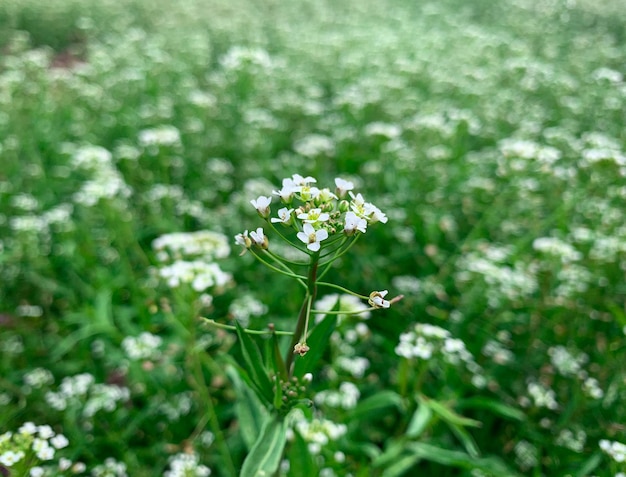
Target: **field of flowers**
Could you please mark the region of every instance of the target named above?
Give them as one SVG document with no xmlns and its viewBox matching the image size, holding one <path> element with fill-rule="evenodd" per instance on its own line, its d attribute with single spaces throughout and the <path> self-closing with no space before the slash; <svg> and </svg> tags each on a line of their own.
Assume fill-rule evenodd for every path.
<svg viewBox="0 0 626 477">
<path fill-rule="evenodd" d="M 626 4 L 621 0 L 423 0 L 268 1 L 240 0 L 7 0 L 0 2 L 0 476 L 180 477 L 185 476 L 473 476 L 626 476 Z"/>
</svg>

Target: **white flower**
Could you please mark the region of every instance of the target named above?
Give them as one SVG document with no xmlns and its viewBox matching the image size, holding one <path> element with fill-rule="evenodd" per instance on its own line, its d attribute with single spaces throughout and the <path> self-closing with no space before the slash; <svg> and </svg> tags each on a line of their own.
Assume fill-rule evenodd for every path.
<svg viewBox="0 0 626 477">
<path fill-rule="evenodd" d="M 251 200 L 250 203 L 255 207 L 257 211 L 262 217 L 267 218 L 270 213 L 270 209 L 271 197 L 260 196 L 255 200 Z"/>
<path fill-rule="evenodd" d="M 293 180 L 289 178 L 285 178 L 282 182 L 282 189 L 278 190 L 274 190 L 272 193 L 279 196 L 283 202 L 287 203 L 291 202 L 294 194 L 297 190 L 297 186 Z"/>
<path fill-rule="evenodd" d="M 278 210 L 278 218 L 272 218 L 269 220 L 273 223 L 280 223 L 289 224 L 289 223 L 291 219 L 291 214 L 294 210 L 293 208 L 291 209 L 287 209 L 286 207 Z"/>
<path fill-rule="evenodd" d="M 251 240 L 248 235 L 248 230 L 246 230 L 242 233 L 238 234 L 235 236 L 235 240 L 236 244 L 242 246 L 243 248 L 242 254 L 252 245 Z"/>
<path fill-rule="evenodd" d="M 377 207 L 370 203 L 364 203 L 364 213 L 371 223 L 381 222 L 381 223 L 385 224 L 388 220 L 387 216 Z"/>
<path fill-rule="evenodd" d="M 33 435 L 38 431 L 37 427 L 34 423 L 30 422 L 25 422 L 18 430 L 19 434 L 29 435 Z"/>
<path fill-rule="evenodd" d="M 42 426 L 38 426 L 38 434 L 40 438 L 44 439 L 48 439 L 54 436 L 55 434 L 51 427 L 48 425 L 40 425 Z"/>
<path fill-rule="evenodd" d="M 302 242 L 307 244 L 307 248 L 312 251 L 316 252 L 320 250 L 320 242 L 328 238 L 328 233 L 325 229 L 321 229 L 316 231 L 310 223 L 305 223 L 302 232 L 298 232 L 297 236 Z"/>
<path fill-rule="evenodd" d="M 328 213 L 323 213 L 320 208 L 315 208 L 307 212 L 302 213 L 297 216 L 298 219 L 302 220 L 306 223 L 315 224 L 318 222 L 323 222 L 328 221 L 330 217 Z"/>
<path fill-rule="evenodd" d="M 268 239 L 267 238 L 264 234 L 263 228 L 259 227 L 256 231 L 252 231 L 250 232 L 250 236 L 256 245 L 263 248 L 267 248 L 268 243 Z"/>
<path fill-rule="evenodd" d="M 304 177 L 298 174 L 293 174 L 292 177 L 293 183 L 297 186 L 307 186 L 311 183 L 316 183 L 317 181 L 316 179 L 310 176 Z"/>
<path fill-rule="evenodd" d="M 353 211 L 347 211 L 345 218 L 344 232 L 349 235 L 353 234 L 357 231 L 364 233 L 366 232 L 367 222 L 364 218 L 359 218 Z"/>
<path fill-rule="evenodd" d="M 0 455 L 0 464 L 5 466 L 10 467 L 14 464 L 20 461 L 25 455 L 23 451 L 16 452 L 9 450 Z"/>
<path fill-rule="evenodd" d="M 53 459 L 55 451 L 49 444 L 47 440 L 38 438 L 34 438 L 32 445 L 32 449 L 36 452 L 37 457 L 41 460 L 49 460 Z"/>
<path fill-rule="evenodd" d="M 30 468 L 30 477 L 41 477 L 45 475 L 45 472 L 43 468 L 38 466 L 37 466 Z"/>
<path fill-rule="evenodd" d="M 354 189 L 354 183 L 340 178 L 335 178 L 336 190 L 337 195 L 341 198 L 342 198 L 346 195 L 348 191 L 350 191 Z"/>
<path fill-rule="evenodd" d="M 370 305 L 375 308 L 389 308 L 391 303 L 383 298 L 389 293 L 386 289 L 382 291 L 374 291 L 371 293 L 368 301 Z"/>
</svg>

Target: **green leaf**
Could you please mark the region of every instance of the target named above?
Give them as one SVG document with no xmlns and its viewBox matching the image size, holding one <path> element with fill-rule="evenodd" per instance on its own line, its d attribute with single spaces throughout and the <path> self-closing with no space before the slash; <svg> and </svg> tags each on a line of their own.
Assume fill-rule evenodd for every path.
<svg viewBox="0 0 626 477">
<path fill-rule="evenodd" d="M 403 475 L 416 464 L 422 459 L 419 456 L 414 454 L 404 455 L 393 461 L 393 463 L 384 469 L 384 477 L 399 477 Z"/>
<path fill-rule="evenodd" d="M 283 392 L 281 384 L 280 377 L 277 373 L 274 377 L 275 386 L 275 390 L 273 404 L 275 408 L 275 409 L 279 409 L 283 406 L 283 402 L 282 400 L 283 396 Z"/>
<path fill-rule="evenodd" d="M 381 415 L 390 408 L 395 408 L 401 411 L 404 407 L 404 403 L 402 397 L 394 391 L 388 390 L 383 390 L 360 401 L 354 409 L 348 414 L 348 420 L 370 419 Z"/>
<path fill-rule="evenodd" d="M 406 431 L 406 435 L 410 438 L 416 438 L 420 436 L 424 431 L 430 422 L 432 417 L 433 413 L 430 407 L 420 402 L 417 409 L 413 415 Z"/>
<path fill-rule="evenodd" d="M 259 400 L 255 392 L 250 388 L 241 375 L 242 370 L 231 363 L 226 368 L 226 373 L 232 383 L 237 397 L 234 407 L 243 440 L 248 450 L 250 450 L 260 434 L 264 424 L 268 418 L 268 414 L 265 408 Z"/>
<path fill-rule="evenodd" d="M 591 456 L 585 463 L 581 465 L 577 472 L 574 474 L 574 477 L 585 477 L 593 473 L 594 470 L 599 466 L 603 459 L 602 455 L 598 452 Z"/>
<path fill-rule="evenodd" d="M 287 426 L 286 421 L 273 413 L 268 420 L 264 424 L 263 428 L 250 452 L 245 459 L 241 470 L 240 477 L 266 477 L 274 475 L 280 465 L 286 441 L 286 434 Z"/>
<path fill-rule="evenodd" d="M 523 421 L 527 418 L 523 411 L 490 398 L 482 397 L 476 397 L 460 401 L 458 404 L 460 408 L 479 409 L 483 409 L 488 410 L 502 417 L 508 418 L 514 420 Z"/>
<path fill-rule="evenodd" d="M 473 438 L 463 427 L 480 427 L 482 423 L 478 421 L 461 416 L 436 400 L 430 399 L 423 396 L 418 396 L 418 400 L 420 405 L 426 405 L 446 423 L 461 442 L 470 456 L 477 457 L 481 454 Z"/>
<path fill-rule="evenodd" d="M 314 370 L 316 364 L 322 357 L 330 340 L 330 337 L 336 326 L 337 315 L 333 314 L 328 314 L 313 330 L 307 340 L 307 344 L 310 349 L 305 356 L 297 357 L 294 366 L 294 376 L 300 378 L 305 374 Z"/>
<path fill-rule="evenodd" d="M 419 395 L 418 400 L 419 404 L 424 404 L 428 406 L 444 421 L 449 424 L 466 427 L 481 427 L 482 423 L 478 421 L 462 416 L 447 407 L 438 401 Z"/>
<path fill-rule="evenodd" d="M 413 454 L 419 458 L 444 465 L 454 467 L 458 467 L 472 470 L 477 469 L 487 473 L 495 477 L 518 477 L 521 475 L 507 467 L 505 463 L 498 458 L 494 457 L 480 458 L 473 457 L 465 453 L 458 451 L 445 449 L 429 444 L 417 442 L 410 442 L 406 444 L 408 450 Z"/>
<path fill-rule="evenodd" d="M 394 462 L 397 461 L 405 450 L 405 441 L 393 440 L 390 439 L 387 443 L 385 451 L 374 459 L 372 465 L 378 468 L 382 467 L 386 469 Z"/>
<path fill-rule="evenodd" d="M 281 380 L 288 381 L 288 374 L 285 363 L 280 350 L 279 341 L 277 334 L 273 334 L 270 341 L 271 351 L 268 353 L 271 357 L 271 361 L 272 367 L 276 375 L 280 376 Z"/>
<path fill-rule="evenodd" d="M 289 455 L 290 468 L 289 473 L 290 477 L 309 477 L 319 475 L 319 469 L 314 460 L 313 456 L 309 450 L 307 442 L 304 440 L 298 432 L 294 432 L 294 438 Z"/>
<path fill-rule="evenodd" d="M 268 404 L 272 404 L 274 395 L 272 383 L 266 370 L 263 365 L 263 360 L 259 348 L 245 332 L 239 323 L 235 320 L 237 333 L 239 340 L 244 360 L 245 368 L 260 398 Z"/>
<path fill-rule="evenodd" d="M 467 453 L 473 457 L 480 457 L 480 451 L 473 437 L 469 433 L 468 431 L 461 426 L 453 424 L 447 423 L 452 431 L 462 443 Z"/>
</svg>

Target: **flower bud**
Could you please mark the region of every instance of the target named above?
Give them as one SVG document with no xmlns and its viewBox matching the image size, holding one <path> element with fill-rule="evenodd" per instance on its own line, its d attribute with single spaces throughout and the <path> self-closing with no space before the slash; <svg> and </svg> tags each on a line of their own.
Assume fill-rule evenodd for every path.
<svg viewBox="0 0 626 477">
<path fill-rule="evenodd" d="M 307 343 L 297 343 L 294 347 L 294 354 L 300 354 L 298 355 L 303 356 L 311 349 L 305 344 Z"/>
</svg>

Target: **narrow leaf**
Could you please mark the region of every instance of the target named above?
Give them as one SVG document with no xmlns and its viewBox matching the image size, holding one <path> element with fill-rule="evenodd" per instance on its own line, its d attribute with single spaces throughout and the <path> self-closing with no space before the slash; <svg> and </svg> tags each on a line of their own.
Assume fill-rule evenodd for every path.
<svg viewBox="0 0 626 477">
<path fill-rule="evenodd" d="M 279 341 L 277 334 L 273 334 L 271 340 L 272 352 L 271 356 L 273 357 L 272 362 L 274 372 L 284 380 L 286 381 L 288 378 L 288 374 L 285 363 L 280 350 Z"/>
<path fill-rule="evenodd" d="M 286 434 L 287 426 L 286 421 L 274 413 L 265 423 L 261 433 L 244 462 L 241 470 L 240 477 L 267 477 L 275 474 L 280 464 L 282 457 L 286 441 Z"/>
<path fill-rule="evenodd" d="M 406 433 L 407 436 L 411 438 L 416 438 L 420 436 L 424 431 L 427 427 L 431 420 L 433 414 L 431 408 L 428 406 L 420 403 L 417 409 L 414 413 L 408 426 Z"/>
<path fill-rule="evenodd" d="M 603 459 L 601 453 L 595 453 L 583 464 L 579 467 L 578 471 L 574 474 L 573 473 L 574 477 L 585 477 L 593 473 L 596 468 L 600 465 Z"/>
<path fill-rule="evenodd" d="M 418 400 L 421 404 L 423 403 L 430 407 L 441 419 L 450 424 L 466 427 L 481 427 L 482 423 L 478 421 L 462 416 L 455 412 L 436 400 L 427 398 L 423 396 L 418 396 Z"/>
<path fill-rule="evenodd" d="M 373 466 L 377 468 L 383 467 L 385 469 L 389 466 L 394 462 L 399 459 L 402 454 L 405 450 L 405 442 L 398 440 L 392 440 L 390 439 L 387 443 L 386 447 L 383 453 L 377 456 L 373 461 Z"/>
<path fill-rule="evenodd" d="M 518 477 L 521 475 L 507 467 L 505 463 L 496 457 L 476 458 L 460 451 L 444 449 L 433 445 L 419 442 L 409 442 L 406 447 L 415 455 L 422 459 L 453 467 L 458 467 L 472 470 L 477 469 L 499 477 Z"/>
<path fill-rule="evenodd" d="M 384 411 L 393 408 L 401 410 L 405 407 L 401 396 L 393 391 L 389 390 L 383 390 L 360 401 L 354 409 L 349 413 L 348 420 L 356 420 L 366 418 L 373 418 L 382 415 Z"/>
<path fill-rule="evenodd" d="M 502 417 L 508 418 L 513 420 L 522 421 L 526 420 L 526 415 L 520 410 L 496 400 L 483 397 L 475 397 L 458 402 L 460 408 L 479 409 L 483 409 L 488 410 Z"/>
<path fill-rule="evenodd" d="M 294 438 L 289 455 L 290 468 L 289 473 L 290 477 L 309 477 L 319 475 L 319 469 L 315 463 L 313 456 L 309 450 L 307 444 L 298 432 L 294 432 Z"/>
<path fill-rule="evenodd" d="M 265 368 L 263 366 L 263 360 L 259 348 L 250 337 L 244 331 L 240 324 L 236 320 L 236 329 L 240 344 L 244 360 L 245 368 L 250 378 L 253 383 L 260 398 L 264 400 L 267 404 L 272 404 L 274 394 L 272 388 L 272 383 Z"/>
<path fill-rule="evenodd" d="M 265 408 L 258 398 L 256 394 L 245 381 L 240 374 L 240 370 L 233 365 L 227 365 L 226 369 L 226 373 L 232 383 L 237 397 L 234 407 L 242 437 L 247 449 L 250 450 L 260 434 L 264 424 L 268 418 L 268 414 Z"/>
</svg>

